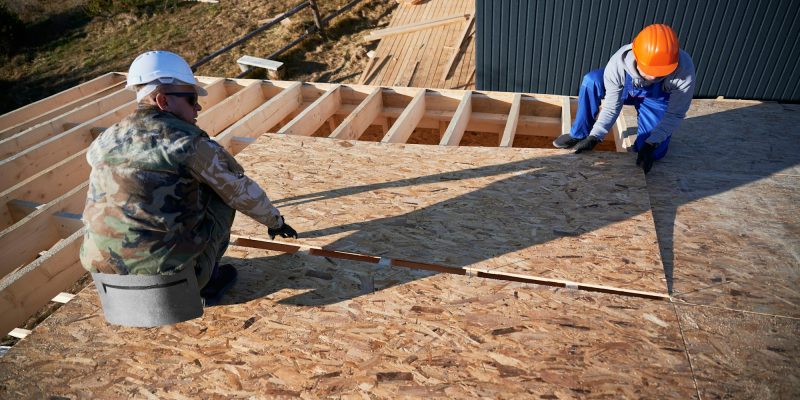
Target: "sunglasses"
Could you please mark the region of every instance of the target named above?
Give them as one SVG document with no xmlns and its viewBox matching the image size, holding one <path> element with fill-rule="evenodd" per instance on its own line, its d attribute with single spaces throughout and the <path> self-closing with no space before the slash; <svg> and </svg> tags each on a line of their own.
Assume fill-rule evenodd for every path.
<svg viewBox="0 0 800 400">
<path fill-rule="evenodd" d="M 164 93 L 164 95 L 186 98 L 190 105 L 194 107 L 198 104 L 198 96 L 196 92 L 174 92 L 172 93 Z"/>
</svg>

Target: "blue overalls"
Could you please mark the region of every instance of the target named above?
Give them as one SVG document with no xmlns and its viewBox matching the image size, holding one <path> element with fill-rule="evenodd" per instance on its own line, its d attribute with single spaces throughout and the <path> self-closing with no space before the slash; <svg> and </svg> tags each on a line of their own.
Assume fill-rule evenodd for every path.
<svg viewBox="0 0 800 400">
<path fill-rule="evenodd" d="M 638 130 L 633 149 L 638 152 L 663 117 L 666 111 L 670 95 L 662 90 L 662 81 L 657 81 L 648 87 L 638 88 L 633 87 L 631 78 L 626 71 L 624 88 L 620 95 L 625 105 L 632 105 L 636 108 L 638 116 Z M 579 90 L 578 107 L 574 122 L 570 132 L 571 138 L 582 139 L 587 137 L 595 122 L 605 91 L 603 77 L 604 69 L 595 69 L 584 76 Z M 666 154 L 671 136 L 665 139 L 654 151 L 655 160 L 663 158 Z"/>
</svg>

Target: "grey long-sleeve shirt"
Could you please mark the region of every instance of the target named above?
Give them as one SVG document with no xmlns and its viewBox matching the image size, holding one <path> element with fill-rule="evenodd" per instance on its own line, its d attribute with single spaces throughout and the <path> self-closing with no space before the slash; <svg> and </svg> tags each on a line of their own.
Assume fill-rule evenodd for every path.
<svg viewBox="0 0 800 400">
<path fill-rule="evenodd" d="M 639 88 L 657 84 L 662 85 L 663 91 L 670 94 L 668 105 L 664 116 L 646 141 L 650 143 L 660 143 L 672 134 L 686 114 L 691 102 L 695 85 L 695 71 L 692 59 L 689 54 L 680 49 L 679 64 L 675 71 L 668 76 L 652 81 L 645 80 L 638 72 L 631 44 L 627 44 L 618 50 L 611 58 L 604 71 L 605 95 L 600 112 L 590 134 L 602 140 L 618 117 L 623 104 L 622 93 L 625 82 L 625 74 L 630 75 L 634 87 Z"/>
</svg>

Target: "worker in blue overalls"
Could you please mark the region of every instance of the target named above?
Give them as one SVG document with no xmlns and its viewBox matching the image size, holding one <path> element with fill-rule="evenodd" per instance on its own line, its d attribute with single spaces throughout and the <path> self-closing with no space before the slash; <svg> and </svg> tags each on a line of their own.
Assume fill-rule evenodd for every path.
<svg viewBox="0 0 800 400">
<path fill-rule="evenodd" d="M 680 49 L 677 35 L 668 25 L 656 24 L 646 27 L 637 35 L 633 42 L 622 47 L 612 56 L 605 69 L 593 70 L 584 76 L 579 93 L 577 115 L 569 133 L 562 134 L 552 144 L 558 148 L 574 148 L 575 153 L 591 150 L 603 139 L 620 114 L 623 104 L 635 106 L 638 114 L 638 133 L 633 148 L 638 154 L 637 162 L 647 174 L 655 161 L 666 155 L 671 136 L 687 113 L 694 91 L 695 73 L 693 62 L 689 54 Z M 604 105 L 600 111 L 601 99 Z"/>
</svg>

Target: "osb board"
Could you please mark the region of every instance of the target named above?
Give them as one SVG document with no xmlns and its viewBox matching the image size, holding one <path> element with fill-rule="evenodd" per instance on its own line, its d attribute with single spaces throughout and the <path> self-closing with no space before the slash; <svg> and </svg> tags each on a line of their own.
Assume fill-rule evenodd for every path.
<svg viewBox="0 0 800 400">
<path fill-rule="evenodd" d="M 241 274 L 225 305 L 208 309 L 202 318 L 170 327 L 147 329 L 117 328 L 104 323 L 93 286 L 86 289 L 0 359 L 0 384 L 3 392 L 17 398 L 59 396 L 74 398 L 205 398 L 209 399 L 294 397 L 377 398 L 629 398 L 690 399 L 696 394 L 673 306 L 668 303 L 531 286 L 448 275 L 436 275 L 302 255 L 283 255 L 233 246 L 224 261 L 235 263 Z M 373 276 L 376 292 L 362 295 L 361 280 Z"/>
<path fill-rule="evenodd" d="M 687 118 L 673 137 L 670 153 L 664 160 L 656 163 L 647 180 L 666 271 L 673 271 L 675 296 L 684 301 L 800 318 L 800 216 L 797 212 L 800 201 L 800 155 L 791 143 L 800 143 L 800 113 L 788 106 L 772 103 L 695 100 Z"/>
<path fill-rule="evenodd" d="M 796 399 L 800 397 L 800 320 L 767 316 L 703 307 L 678 306 L 683 332 L 700 394 L 703 399 Z"/>
<path fill-rule="evenodd" d="M 464 41 L 465 45 L 453 64 L 452 72 L 446 81 L 441 80 L 445 67 L 453 52 L 468 19 L 464 18 L 463 22 L 453 23 L 419 31 L 382 38 L 375 50 L 378 58 L 368 73 L 365 84 L 381 86 L 405 86 L 462 89 L 475 89 L 475 46 L 474 41 L 475 29 L 474 24 Z M 417 23 L 458 14 L 475 14 L 475 0 L 430 0 L 418 5 L 408 5 L 400 4 L 395 11 L 388 28 Z"/>
<path fill-rule="evenodd" d="M 643 174 L 635 167 L 633 154 L 598 152 L 577 156 L 570 151 L 541 149 L 509 149 L 415 145 L 394 145 L 265 134 L 236 156 L 249 175 L 262 186 L 301 236 L 299 243 L 340 250 L 452 266 L 466 266 L 638 290 L 665 293 L 664 276 Z M 266 237 L 266 228 L 245 216 L 238 215 L 232 232 L 239 235 Z"/>
</svg>

